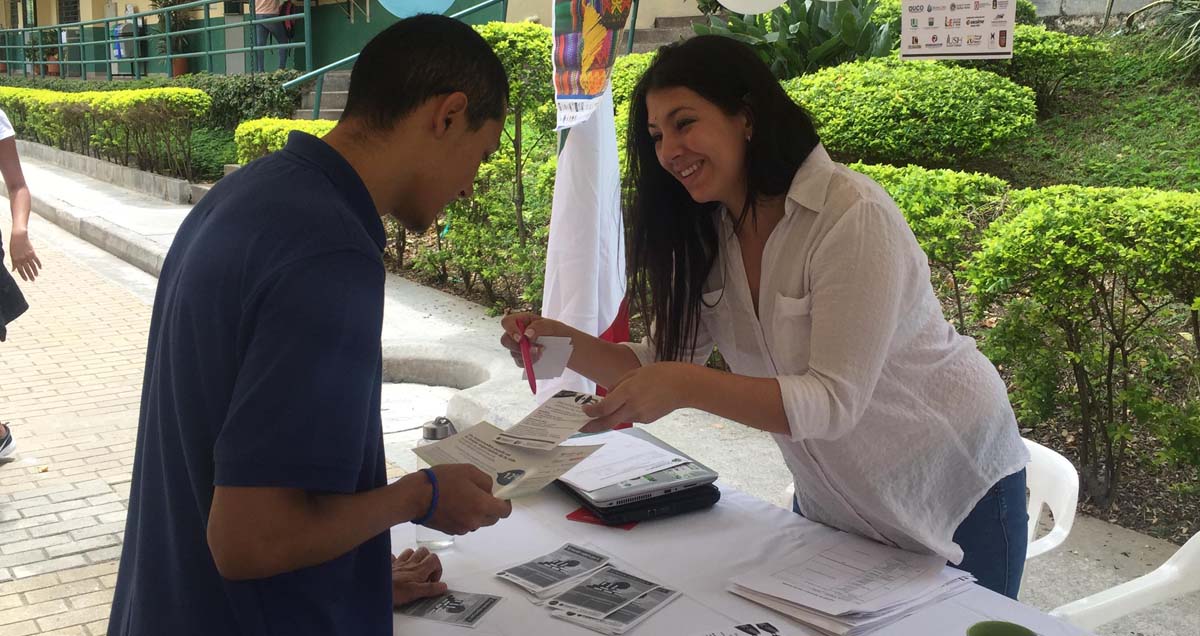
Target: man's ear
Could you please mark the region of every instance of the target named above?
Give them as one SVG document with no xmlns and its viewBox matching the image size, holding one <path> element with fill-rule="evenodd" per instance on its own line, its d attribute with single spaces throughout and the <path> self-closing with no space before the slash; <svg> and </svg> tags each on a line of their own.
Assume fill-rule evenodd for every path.
<svg viewBox="0 0 1200 636">
<path fill-rule="evenodd" d="M 435 137 L 442 138 L 453 129 L 456 133 L 460 127 L 465 129 L 467 118 L 467 109 L 468 99 L 464 92 L 455 92 L 435 97 L 434 118 L 432 124 Z"/>
</svg>

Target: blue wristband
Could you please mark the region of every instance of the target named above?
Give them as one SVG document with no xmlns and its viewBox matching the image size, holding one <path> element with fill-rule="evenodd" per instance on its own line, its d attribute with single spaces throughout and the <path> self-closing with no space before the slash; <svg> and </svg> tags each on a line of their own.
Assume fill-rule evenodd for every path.
<svg viewBox="0 0 1200 636">
<path fill-rule="evenodd" d="M 439 499 L 439 487 L 437 478 L 434 472 L 430 469 L 420 469 L 426 476 L 429 481 L 432 488 L 431 502 L 424 515 L 417 519 L 412 520 L 412 523 L 419 525 L 424 525 L 433 515 L 436 511 Z"/>
</svg>

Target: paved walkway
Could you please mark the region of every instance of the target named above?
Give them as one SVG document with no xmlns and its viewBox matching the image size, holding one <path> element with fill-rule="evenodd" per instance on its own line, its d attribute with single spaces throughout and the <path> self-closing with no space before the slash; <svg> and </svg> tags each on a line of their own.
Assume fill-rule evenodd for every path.
<svg viewBox="0 0 1200 636">
<path fill-rule="evenodd" d="M 27 160 L 26 173 L 41 212 L 66 228 L 58 229 L 42 218 L 33 219 L 35 246 L 47 270 L 36 283 L 23 285 L 33 309 L 10 327 L 10 341 L 0 346 L 0 421 L 11 421 L 18 444 L 14 462 L 0 465 L 0 635 L 59 634 L 94 636 L 104 633 L 124 525 L 147 328 L 155 279 L 112 256 L 110 252 L 152 271 L 186 209 Z M 396 387 L 385 388 L 386 443 L 391 475 L 415 468 L 413 423 L 448 403 L 450 413 L 465 422 L 486 409 L 497 424 L 512 421 L 534 406 L 527 389 L 506 356 L 497 349 L 498 322 L 477 305 L 390 276 L 385 309 L 385 381 L 456 386 L 484 383 L 462 392 Z M 1066 546 L 1029 564 L 1021 600 L 1045 610 L 1151 570 L 1175 551 L 1174 546 L 1091 518 L 1080 518 Z M 712 466 L 732 485 L 780 506 L 788 475 L 769 436 L 698 412 L 682 412 L 653 425 L 656 434 Z M 1195 636 L 1200 633 L 1200 593 L 1107 625 L 1101 635 Z M 7 233 L 7 219 L 0 219 L 0 228 Z"/>
<path fill-rule="evenodd" d="M 22 285 L 32 309 L 11 325 L 0 356 L 0 419 L 9 422 L 16 439 L 15 460 L 0 467 L 0 633 L 10 636 L 33 634 L 104 634 L 124 528 L 150 308 L 143 298 L 66 254 L 42 237 L 55 232 L 35 217 L 32 230 L 44 272 L 35 283 Z M 6 217 L 0 224 L 7 237 L 10 222 Z"/>
</svg>

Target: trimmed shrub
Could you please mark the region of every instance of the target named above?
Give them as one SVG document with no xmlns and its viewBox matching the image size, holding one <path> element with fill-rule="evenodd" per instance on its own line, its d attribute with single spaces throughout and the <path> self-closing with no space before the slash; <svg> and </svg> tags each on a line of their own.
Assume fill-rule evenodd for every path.
<svg viewBox="0 0 1200 636">
<path fill-rule="evenodd" d="M 841 158 L 891 164 L 917 163 L 930 166 L 947 166 L 961 159 L 991 155 L 998 147 L 1027 133 L 1035 123 L 1036 107 L 1032 90 L 991 73 L 930 62 L 902 62 L 897 59 L 871 59 L 830 68 L 783 83 L 789 94 L 812 115 L 825 145 Z"/>
<path fill-rule="evenodd" d="M 896 167 L 888 165 L 853 164 L 849 167 L 870 177 L 880 184 L 896 202 L 929 260 L 943 296 L 952 300 L 956 311 L 959 332 L 969 333 L 967 322 L 968 311 L 964 301 L 964 265 L 977 249 L 981 234 L 1002 211 L 1009 185 L 1003 180 L 989 175 L 948 170 L 931 170 L 916 166 Z"/>
<path fill-rule="evenodd" d="M 620 113 L 623 109 L 627 111 L 632 94 L 638 82 L 652 63 L 655 57 L 653 53 L 636 53 L 619 56 L 614 64 L 610 79 L 615 111 Z M 623 132 L 618 128 L 618 137 Z"/>
<path fill-rule="evenodd" d="M 195 122 L 201 119 L 211 106 L 211 99 L 200 90 L 180 88 L 145 89 L 121 91 L 65 93 L 47 90 L 0 87 L 0 107 L 8 114 L 21 138 L 129 166 L 191 180 L 194 176 L 191 160 L 191 137 Z"/>
<path fill-rule="evenodd" d="M 0 86 L 40 89 L 71 93 L 177 87 L 202 89 L 212 100 L 212 107 L 196 124 L 196 128 L 223 128 L 233 131 L 241 121 L 268 117 L 289 118 L 300 103 L 300 88 L 284 90 L 282 84 L 301 75 L 297 70 L 278 70 L 273 72 L 250 75 L 216 75 L 205 73 L 183 75 L 176 78 L 150 77 L 134 80 L 95 80 L 53 79 L 0 75 Z"/>
<path fill-rule="evenodd" d="M 192 151 L 192 161 L 195 177 L 200 181 L 208 182 L 218 180 L 224 175 L 224 165 L 236 163 L 237 149 L 233 132 L 222 128 L 200 128 L 193 131 L 191 139 Z"/>
<path fill-rule="evenodd" d="M 1008 77 L 1018 84 L 1031 88 L 1034 92 L 1039 113 L 1046 113 L 1064 80 L 1083 73 L 1101 60 L 1109 49 L 1103 42 L 1090 37 L 1072 35 L 1047 29 L 1043 26 L 1018 25 L 1014 31 L 1012 60 L 964 62 L 960 63 Z"/>
<path fill-rule="evenodd" d="M 290 132 L 294 130 L 308 133 L 318 137 L 324 136 L 337 124 L 333 120 L 300 120 L 269 118 L 265 118 L 241 123 L 233 134 L 237 149 L 237 159 L 239 163 L 245 164 L 283 148 Z"/>
<path fill-rule="evenodd" d="M 968 265 L 967 274 L 983 305 L 1002 310 L 998 326 L 982 340 L 985 353 L 1011 374 L 1013 403 L 1026 427 L 1058 415 L 1078 426 L 1077 447 L 1084 493 L 1101 509 L 1110 505 L 1119 487 L 1122 467 L 1131 458 L 1130 439 L 1153 434 L 1165 448 L 1159 459 L 1190 462 L 1200 456 L 1200 398 L 1195 389 L 1200 371 L 1200 350 L 1179 336 L 1197 304 L 1197 283 L 1200 279 L 1200 194 L 1133 189 L 1060 186 L 1012 193 L 1010 211 L 987 230 L 981 248 Z"/>
</svg>

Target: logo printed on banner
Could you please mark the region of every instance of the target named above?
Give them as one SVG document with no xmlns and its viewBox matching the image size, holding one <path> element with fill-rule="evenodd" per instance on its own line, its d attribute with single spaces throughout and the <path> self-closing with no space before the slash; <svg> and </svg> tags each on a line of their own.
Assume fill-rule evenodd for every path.
<svg viewBox="0 0 1200 636">
<path fill-rule="evenodd" d="M 925 11 L 925 7 L 920 5 L 909 5 L 907 9 L 909 13 L 922 13 Z"/>
<path fill-rule="evenodd" d="M 978 27 L 983 25 L 986 21 L 985 17 L 979 16 L 974 16 L 966 18 L 965 23 L 967 27 Z"/>
<path fill-rule="evenodd" d="M 982 41 L 982 36 L 977 34 L 973 35 L 968 35 L 966 42 L 967 46 L 979 46 Z"/>
</svg>

